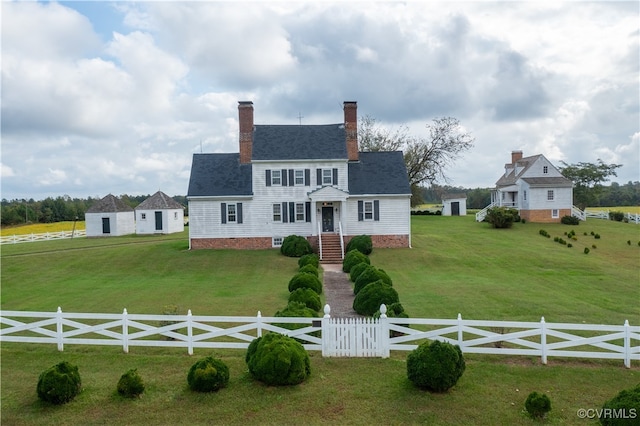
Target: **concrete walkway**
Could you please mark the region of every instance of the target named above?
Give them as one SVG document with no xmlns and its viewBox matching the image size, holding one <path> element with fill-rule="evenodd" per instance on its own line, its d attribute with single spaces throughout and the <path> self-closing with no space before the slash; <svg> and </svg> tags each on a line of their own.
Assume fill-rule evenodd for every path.
<svg viewBox="0 0 640 426">
<path fill-rule="evenodd" d="M 342 271 L 342 264 L 321 264 L 323 271 L 323 290 L 326 302 L 331 308 L 330 316 L 343 318 L 348 317 L 362 317 L 354 311 L 352 306 L 354 298 L 353 289 L 348 274 Z"/>
</svg>

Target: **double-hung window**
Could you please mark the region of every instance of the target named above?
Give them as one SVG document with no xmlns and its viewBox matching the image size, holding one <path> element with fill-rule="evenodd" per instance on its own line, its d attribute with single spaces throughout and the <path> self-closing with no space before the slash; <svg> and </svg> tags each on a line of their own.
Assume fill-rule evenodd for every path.
<svg viewBox="0 0 640 426">
<path fill-rule="evenodd" d="M 547 200 L 549 201 L 553 201 L 554 199 L 554 190 L 548 190 L 547 193 Z"/>
<path fill-rule="evenodd" d="M 322 184 L 325 185 L 332 185 L 333 183 L 333 176 L 332 169 L 323 169 L 322 172 Z"/>
<path fill-rule="evenodd" d="M 302 222 L 305 221 L 305 204 L 303 203 L 296 203 L 295 207 L 296 215 L 296 219 L 294 220 Z"/>
<path fill-rule="evenodd" d="M 305 174 L 304 170 L 295 170 L 294 173 L 294 178 L 295 186 L 304 186 L 305 184 Z"/>
<path fill-rule="evenodd" d="M 243 224 L 242 203 L 221 203 L 221 223 L 224 224 L 230 223 L 234 223 Z"/>
<path fill-rule="evenodd" d="M 228 204 L 227 207 L 227 222 L 235 222 L 237 221 L 237 217 L 236 204 Z"/>
<path fill-rule="evenodd" d="M 548 166 L 543 166 L 543 174 L 548 174 Z"/>
<path fill-rule="evenodd" d="M 282 185 L 282 183 L 281 170 L 271 170 L 271 185 L 274 186 L 278 186 Z"/>
<path fill-rule="evenodd" d="M 365 201 L 364 204 L 364 220 L 373 220 L 373 202 L 371 201 Z"/>
<path fill-rule="evenodd" d="M 273 221 L 276 222 L 282 222 L 282 205 L 278 203 L 279 204 L 273 204 Z"/>
</svg>

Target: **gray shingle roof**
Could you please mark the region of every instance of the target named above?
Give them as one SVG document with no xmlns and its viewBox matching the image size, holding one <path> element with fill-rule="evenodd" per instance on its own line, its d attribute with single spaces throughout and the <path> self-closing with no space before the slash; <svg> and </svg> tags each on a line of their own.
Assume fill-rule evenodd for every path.
<svg viewBox="0 0 640 426">
<path fill-rule="evenodd" d="M 219 196 L 242 195 L 252 195 L 252 171 L 251 164 L 239 164 L 239 153 L 230 153 L 228 154 L 194 154 L 192 164 L 188 191 L 186 196 Z"/>
<path fill-rule="evenodd" d="M 411 194 L 411 190 L 403 157 L 403 153 L 399 151 L 392 152 L 359 152 L 359 162 L 351 162 L 348 164 L 349 170 L 349 193 L 352 195 L 365 194 Z"/>
<path fill-rule="evenodd" d="M 252 160 L 289 160 L 312 159 L 347 159 L 346 140 L 346 133 L 343 124 L 330 124 L 328 125 L 254 125 Z"/>
<path fill-rule="evenodd" d="M 139 210 L 151 210 L 174 209 L 184 209 L 184 206 L 183 206 L 172 198 L 160 191 L 158 191 L 150 197 L 145 200 L 141 203 L 134 209 Z"/>
<path fill-rule="evenodd" d="M 134 209 L 122 201 L 111 194 L 109 194 L 100 200 L 94 203 L 91 207 L 87 209 L 86 213 L 102 213 L 125 212 L 134 211 Z"/>
<path fill-rule="evenodd" d="M 532 177 L 530 178 L 522 178 L 522 180 L 532 185 L 550 186 L 561 187 L 571 187 L 574 185 L 570 179 L 563 177 Z"/>
</svg>

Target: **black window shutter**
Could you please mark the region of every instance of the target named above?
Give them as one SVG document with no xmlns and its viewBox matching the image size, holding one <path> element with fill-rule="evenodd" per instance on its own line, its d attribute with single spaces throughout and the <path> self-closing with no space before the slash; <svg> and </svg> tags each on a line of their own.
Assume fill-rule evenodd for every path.
<svg viewBox="0 0 640 426">
<path fill-rule="evenodd" d="M 305 202 L 305 216 L 306 222 L 311 222 L 311 202 Z"/>
<path fill-rule="evenodd" d="M 287 171 L 286 169 L 282 169 L 281 172 L 281 182 L 282 186 L 287 186 Z"/>
<path fill-rule="evenodd" d="M 226 203 L 221 203 L 221 222 L 222 224 L 226 224 L 227 220 L 227 208 Z"/>
<path fill-rule="evenodd" d="M 310 186 L 310 169 L 305 169 L 305 186 Z"/>
<path fill-rule="evenodd" d="M 364 204 L 362 200 L 361 200 L 359 201 L 358 202 L 358 221 L 363 221 L 364 219 Z"/>
<path fill-rule="evenodd" d="M 294 202 L 290 202 L 289 205 L 289 211 L 290 219 L 290 223 L 294 223 L 295 221 L 295 215 L 296 213 L 295 204 Z"/>
<path fill-rule="evenodd" d="M 236 208 L 237 218 L 237 222 L 238 224 L 242 224 L 243 222 L 243 218 L 242 203 L 237 203 Z"/>
<path fill-rule="evenodd" d="M 380 220 L 379 201 L 380 200 L 374 200 L 373 204 L 374 210 L 374 221 L 378 221 Z"/>
<path fill-rule="evenodd" d="M 289 169 L 288 171 L 289 175 L 289 186 L 294 186 L 295 184 L 294 174 L 294 170 L 293 169 Z"/>
<path fill-rule="evenodd" d="M 333 185 L 338 185 L 338 170 L 337 168 L 333 168 L 333 172 L 332 170 L 333 176 Z"/>
<path fill-rule="evenodd" d="M 316 169 L 317 179 L 317 185 L 320 186 L 322 185 L 322 169 Z"/>
<path fill-rule="evenodd" d="M 266 182 L 266 186 L 271 186 L 271 170 L 266 169 L 268 170 L 264 171 L 266 172 L 266 176 L 265 178 Z"/>
<path fill-rule="evenodd" d="M 283 224 L 288 222 L 288 216 L 287 212 L 288 210 L 287 206 L 287 202 L 282 202 L 282 212 L 281 212 Z"/>
</svg>

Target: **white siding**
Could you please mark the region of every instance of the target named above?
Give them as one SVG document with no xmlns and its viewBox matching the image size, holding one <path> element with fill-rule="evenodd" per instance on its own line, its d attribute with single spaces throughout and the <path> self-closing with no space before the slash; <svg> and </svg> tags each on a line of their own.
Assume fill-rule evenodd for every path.
<svg viewBox="0 0 640 426">
<path fill-rule="evenodd" d="M 359 235 L 363 234 L 372 235 L 410 235 L 410 198 L 407 196 L 373 196 L 361 197 L 354 196 L 347 201 L 347 206 L 343 216 L 346 216 L 345 225 L 343 230 L 346 235 Z M 379 200 L 380 221 L 358 221 L 358 200 L 368 201 Z"/>
<path fill-rule="evenodd" d="M 158 210 L 136 210 L 136 234 L 154 234 L 159 233 L 166 234 L 180 232 L 184 231 L 184 211 L 181 209 L 162 209 Z M 155 215 L 157 211 L 162 211 L 162 230 L 156 230 Z M 143 220 L 142 218 L 143 213 L 147 217 Z"/>
<path fill-rule="evenodd" d="M 570 209 L 572 205 L 572 188 L 537 188 L 533 187 L 528 191 L 529 205 L 529 210 L 565 209 Z M 554 200 L 551 201 L 547 199 L 549 190 L 554 190 Z"/>
<path fill-rule="evenodd" d="M 116 236 L 127 235 L 135 233 L 135 225 L 134 212 L 131 211 L 127 212 L 91 213 L 85 213 L 85 224 L 87 236 Z M 108 218 L 110 223 L 110 234 L 103 234 L 102 220 L 104 218 Z"/>
</svg>

